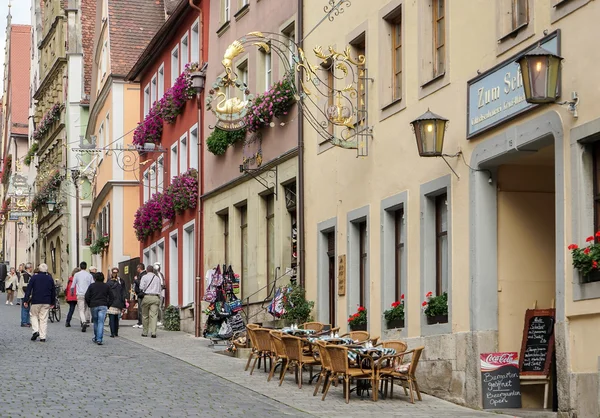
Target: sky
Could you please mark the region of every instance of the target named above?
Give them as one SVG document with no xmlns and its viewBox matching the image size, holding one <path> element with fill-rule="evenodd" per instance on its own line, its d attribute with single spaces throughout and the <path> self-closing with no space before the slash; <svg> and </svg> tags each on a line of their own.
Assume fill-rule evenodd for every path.
<svg viewBox="0 0 600 418">
<path fill-rule="evenodd" d="M 11 4 L 12 24 L 31 24 L 31 0 L 11 0 Z M 0 74 L 3 74 L 3 69 L 5 58 L 6 30 L 9 0 L 0 0 L 0 44 L 1 48 L 0 61 Z M 1 76 L 0 79 L 0 88 L 2 87 L 3 81 Z M 4 89 L 0 89 L 1 93 Z"/>
</svg>

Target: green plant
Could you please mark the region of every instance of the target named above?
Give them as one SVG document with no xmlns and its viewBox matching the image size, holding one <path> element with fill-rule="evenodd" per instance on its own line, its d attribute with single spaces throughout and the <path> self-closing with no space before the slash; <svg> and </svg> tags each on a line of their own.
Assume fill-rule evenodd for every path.
<svg viewBox="0 0 600 418">
<path fill-rule="evenodd" d="M 296 285 L 292 285 L 292 290 L 285 295 L 283 302 L 285 312 L 282 316 L 282 318 L 292 323 L 300 324 L 312 321 L 311 312 L 314 306 L 314 301 L 308 301 L 306 298 L 306 292 L 303 287 Z"/>
<path fill-rule="evenodd" d="M 391 308 L 383 312 L 386 321 L 404 320 L 404 296 L 402 293 L 400 301 L 396 301 L 391 304 Z"/>
<path fill-rule="evenodd" d="M 35 141 L 31 146 L 28 151 L 25 157 L 24 158 L 24 164 L 28 166 L 30 166 L 33 158 L 38 150 L 39 149 L 39 145 L 37 141 Z"/>
<path fill-rule="evenodd" d="M 170 304 L 166 309 L 163 316 L 163 324 L 165 329 L 171 331 L 180 331 L 180 312 L 178 308 Z"/>
<path fill-rule="evenodd" d="M 367 310 L 363 306 L 359 306 L 356 313 L 355 313 L 348 318 L 348 324 L 350 327 L 354 326 L 367 324 Z"/>
<path fill-rule="evenodd" d="M 106 234 L 101 237 L 98 238 L 94 244 L 90 246 L 90 252 L 93 254 L 99 254 L 107 248 L 108 248 L 109 242 L 109 236 Z"/>
<path fill-rule="evenodd" d="M 584 248 L 579 248 L 577 244 L 572 244 L 568 246 L 568 250 L 570 250 L 572 254 L 572 263 L 574 268 L 576 268 L 585 276 L 589 275 L 592 271 L 599 269 L 600 255 L 600 243 L 597 243 L 595 237 L 600 239 L 600 230 L 594 236 L 591 236 L 586 239 L 588 246 Z"/>
<path fill-rule="evenodd" d="M 434 297 L 431 291 L 426 294 L 426 300 L 422 304 L 423 309 L 426 316 L 432 317 L 442 315 L 448 315 L 448 296 L 446 292 L 442 293 L 442 294 Z"/>
<path fill-rule="evenodd" d="M 246 135 L 246 131 L 245 129 L 233 131 L 228 131 L 217 128 L 216 127 L 206 140 L 207 146 L 208 151 L 216 155 L 223 155 L 226 151 L 229 146 L 234 144 L 244 139 Z"/>
</svg>

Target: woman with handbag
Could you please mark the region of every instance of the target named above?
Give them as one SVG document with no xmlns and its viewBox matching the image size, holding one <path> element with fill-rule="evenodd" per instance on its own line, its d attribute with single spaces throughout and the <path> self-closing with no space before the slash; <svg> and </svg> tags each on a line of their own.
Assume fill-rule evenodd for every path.
<svg viewBox="0 0 600 418">
<path fill-rule="evenodd" d="M 69 305 L 69 309 L 66 320 L 65 327 L 71 327 L 70 323 L 75 310 L 77 305 L 77 298 L 76 289 L 73 283 L 74 275 L 81 270 L 76 267 L 72 272 L 71 276 L 68 279 L 67 286 L 65 292 L 65 300 Z"/>
<path fill-rule="evenodd" d="M 6 303 L 7 304 L 13 305 L 14 293 L 17 289 L 18 278 L 17 277 L 15 267 L 11 267 L 9 273 L 5 279 L 5 289 L 7 294 L 7 298 Z"/>
<path fill-rule="evenodd" d="M 108 310 L 109 324 L 111 333 L 110 338 L 118 337 L 119 321 L 119 317 L 126 307 L 126 291 L 123 280 L 118 277 L 119 270 L 116 266 L 111 271 L 111 279 L 107 282 L 113 295 L 113 301 Z"/>
</svg>

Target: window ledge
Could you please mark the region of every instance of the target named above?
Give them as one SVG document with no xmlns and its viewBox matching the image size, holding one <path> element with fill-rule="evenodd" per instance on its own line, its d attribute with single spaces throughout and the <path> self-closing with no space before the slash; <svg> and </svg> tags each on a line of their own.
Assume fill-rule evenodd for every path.
<svg viewBox="0 0 600 418">
<path fill-rule="evenodd" d="M 249 4 L 247 4 L 238 10 L 234 16 L 235 20 L 237 21 L 247 14 L 249 10 Z"/>
<path fill-rule="evenodd" d="M 434 84 L 440 80 L 443 79 L 446 74 L 446 71 L 435 76 L 431 79 L 422 84 L 421 87 L 423 89 L 433 84 Z"/>
<path fill-rule="evenodd" d="M 402 98 L 392 100 L 390 103 L 384 105 L 380 110 L 383 111 L 385 111 L 401 103 L 402 103 Z"/>
<path fill-rule="evenodd" d="M 528 27 L 528 22 L 525 23 L 517 27 L 503 36 L 498 40 L 498 43 L 501 43 L 507 41 L 507 40 L 516 38 L 523 29 Z"/>
<path fill-rule="evenodd" d="M 229 29 L 230 25 L 230 21 L 226 21 L 217 31 L 216 34 L 217 32 L 218 37 L 220 37 Z"/>
<path fill-rule="evenodd" d="M 555 8 L 559 8 L 563 6 L 571 0 L 559 0 L 551 7 Z"/>
</svg>

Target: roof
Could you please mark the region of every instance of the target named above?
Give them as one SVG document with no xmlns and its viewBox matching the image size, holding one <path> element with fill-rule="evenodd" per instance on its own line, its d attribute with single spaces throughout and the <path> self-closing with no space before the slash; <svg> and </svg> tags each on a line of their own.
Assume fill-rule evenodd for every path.
<svg viewBox="0 0 600 418">
<path fill-rule="evenodd" d="M 184 13 L 190 9 L 189 0 L 170 0 L 174 3 L 178 3 L 171 13 L 166 22 L 161 26 L 143 52 L 136 61 L 134 65 L 130 66 L 130 70 L 127 75 L 126 79 L 132 81 L 139 81 L 139 78 L 144 69 L 153 58 L 162 51 L 164 47 L 169 41 L 178 28 L 178 23 L 187 16 Z"/>
<path fill-rule="evenodd" d="M 111 72 L 116 75 L 126 75 L 165 20 L 165 12 L 163 0 L 110 0 L 108 4 L 109 11 L 109 24 Z"/>
<path fill-rule="evenodd" d="M 164 6 L 166 14 L 170 16 L 170 15 L 174 13 L 177 8 L 178 5 L 182 2 L 186 2 L 189 0 L 164 0 Z"/>
<path fill-rule="evenodd" d="M 31 26 L 27 25 L 11 25 L 10 42 L 10 94 L 8 106 L 11 108 L 11 126 L 10 131 L 15 134 L 28 134 L 29 114 L 30 86 Z"/>
<path fill-rule="evenodd" d="M 94 57 L 94 38 L 96 14 L 96 0 L 82 0 L 81 5 L 81 10 L 82 44 L 84 55 L 83 53 L 84 83 L 84 94 L 86 98 L 82 100 L 82 103 L 89 103 L 89 96 L 91 92 L 92 76 Z"/>
</svg>

